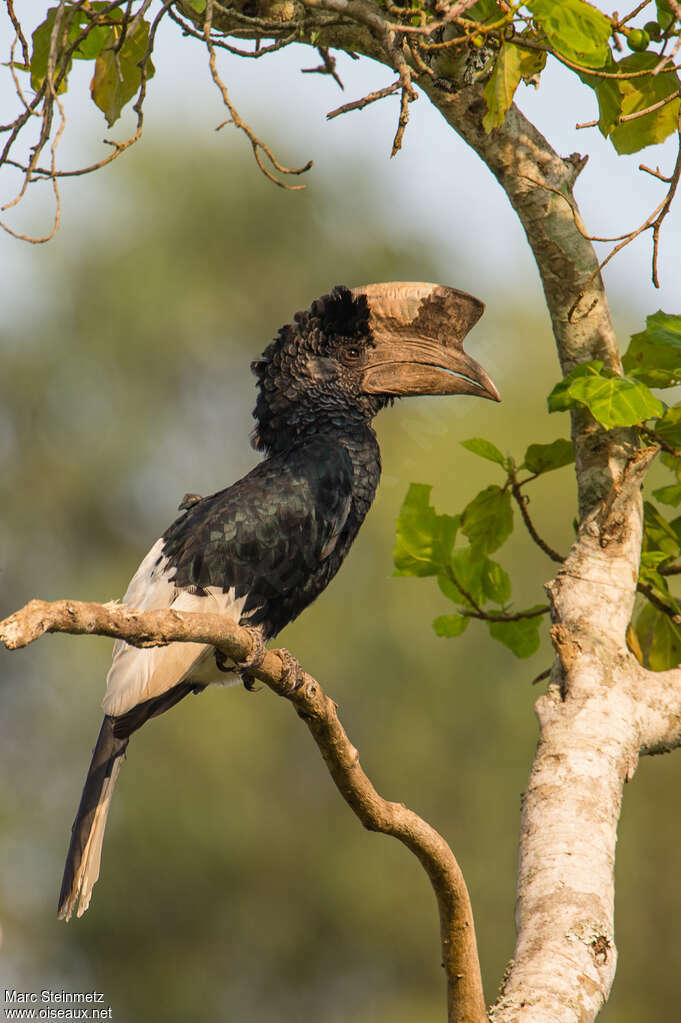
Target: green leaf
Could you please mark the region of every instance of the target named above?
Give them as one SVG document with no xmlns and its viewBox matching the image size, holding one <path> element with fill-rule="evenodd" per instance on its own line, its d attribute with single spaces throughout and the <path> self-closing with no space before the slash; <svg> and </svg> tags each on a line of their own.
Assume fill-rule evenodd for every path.
<svg viewBox="0 0 681 1023">
<path fill-rule="evenodd" d="M 674 15 L 668 2 L 668 0 L 656 0 L 657 16 L 656 20 L 664 31 L 674 22 Z"/>
<path fill-rule="evenodd" d="M 476 604 L 481 605 L 490 600 L 499 604 L 504 604 L 511 598 L 511 579 L 502 567 L 475 548 L 467 546 L 455 549 L 451 557 L 451 571 L 446 571 L 438 575 L 438 585 L 445 596 L 453 602 L 470 607 L 471 603 L 462 591 L 466 592 Z"/>
<path fill-rule="evenodd" d="M 573 381 L 583 376 L 590 377 L 598 377 L 603 367 L 603 361 L 591 361 L 579 364 L 556 385 L 548 397 L 548 412 L 553 412 L 569 410 L 578 407 L 580 403 L 576 402 L 570 395 L 570 391 Z"/>
<path fill-rule="evenodd" d="M 490 485 L 476 496 L 465 508 L 461 517 L 461 529 L 471 542 L 483 552 L 490 553 L 500 547 L 513 530 L 513 515 L 510 492 L 495 485 Z"/>
<path fill-rule="evenodd" d="M 462 446 L 475 454 L 498 464 L 505 468 L 507 465 L 507 459 L 495 445 L 486 439 L 476 437 L 461 442 Z"/>
<path fill-rule="evenodd" d="M 437 636 L 449 638 L 456 637 L 462 634 L 468 626 L 470 620 L 468 616 L 457 614 L 438 616 L 433 622 L 433 628 Z"/>
<path fill-rule="evenodd" d="M 629 426 L 663 414 L 664 408 L 661 401 L 654 397 L 646 385 L 640 381 L 628 379 L 614 375 L 600 379 L 584 378 L 576 380 L 570 390 L 571 395 L 587 407 L 596 420 L 608 429 L 617 426 Z"/>
<path fill-rule="evenodd" d="M 548 444 L 532 444 L 528 446 L 524 460 L 524 467 L 533 474 L 540 474 L 557 469 L 574 462 L 575 456 L 572 442 L 566 439 L 560 438 Z"/>
<path fill-rule="evenodd" d="M 633 627 L 643 658 L 644 665 L 654 671 L 662 671 L 677 666 L 681 661 L 681 630 L 669 617 L 647 602 L 638 614 Z"/>
<path fill-rule="evenodd" d="M 680 102 L 678 98 L 643 116 L 620 124 L 611 131 L 610 138 L 619 155 L 637 152 L 649 145 L 660 143 L 677 130 Z M 617 85 L 621 95 L 620 116 L 629 115 L 648 108 L 678 91 L 680 82 L 675 72 L 670 71 L 655 76 L 651 75 L 617 81 Z M 631 55 L 616 63 L 617 71 L 628 72 L 651 70 L 659 63 L 659 54 L 652 52 L 640 52 Z"/>
<path fill-rule="evenodd" d="M 679 100 L 674 100 L 643 116 L 620 123 L 622 117 L 652 106 L 678 90 L 679 82 L 676 72 L 670 71 L 654 76 L 650 74 L 634 78 L 605 78 L 580 72 L 581 80 L 595 91 L 599 105 L 599 128 L 604 137 L 609 137 L 620 154 L 636 152 L 648 145 L 661 142 L 677 129 Z M 653 69 L 659 60 L 659 55 L 653 52 L 643 52 L 630 55 L 616 63 L 610 54 L 602 69 L 611 74 L 628 74 Z"/>
<path fill-rule="evenodd" d="M 119 28 L 110 28 L 107 46 L 96 60 L 94 76 L 91 85 L 91 93 L 93 101 L 104 113 L 110 128 L 119 117 L 123 107 L 136 95 L 141 83 L 141 71 L 138 65 L 146 54 L 148 46 L 149 24 L 141 21 L 132 35 L 128 35 L 117 56 L 113 48 L 118 38 Z M 147 63 L 147 78 L 151 78 L 155 71 L 150 59 Z"/>
<path fill-rule="evenodd" d="M 640 562 L 641 574 L 645 572 L 655 572 L 664 561 L 668 560 L 668 556 L 664 551 L 658 550 L 647 550 L 642 552 Z M 666 588 L 663 584 L 662 589 Z"/>
<path fill-rule="evenodd" d="M 542 616 L 529 617 L 507 622 L 488 622 L 490 635 L 510 649 L 519 658 L 527 658 L 537 651 L 540 645 L 540 636 L 539 632 L 542 622 Z M 528 610 L 538 610 L 542 605 L 537 605 Z"/>
<path fill-rule="evenodd" d="M 632 336 L 630 344 L 623 358 L 623 366 L 626 373 L 652 387 L 666 388 L 681 383 L 681 315 L 668 314 L 660 310 L 646 318 L 646 329 Z"/>
<path fill-rule="evenodd" d="M 644 502 L 643 543 L 644 554 L 650 551 L 663 551 L 667 558 L 676 558 L 681 553 L 679 539 L 672 525 L 665 519 L 651 502 Z"/>
<path fill-rule="evenodd" d="M 666 486 L 653 491 L 653 496 L 662 503 L 676 507 L 681 503 L 681 483 Z"/>
<path fill-rule="evenodd" d="M 588 373 L 578 372 L 584 364 L 578 367 L 558 384 L 549 397 L 549 412 L 582 405 L 586 407 L 597 421 L 608 429 L 617 426 L 629 426 L 663 414 L 665 408 L 642 381 L 619 376 L 611 371 L 605 370 L 593 371 L 603 364 L 591 363 Z"/>
<path fill-rule="evenodd" d="M 655 432 L 672 447 L 679 449 L 681 448 L 681 404 L 667 408 L 663 417 L 655 422 Z M 679 460 L 665 452 L 665 456 L 677 462 Z M 673 469 L 677 466 L 671 466 Z"/>
<path fill-rule="evenodd" d="M 497 562 L 485 557 L 482 576 L 483 593 L 487 599 L 499 604 L 506 604 L 511 598 L 511 581 L 507 572 Z"/>
<path fill-rule="evenodd" d="M 546 62 L 546 52 L 539 50 L 524 49 L 512 43 L 502 42 L 491 73 L 485 86 L 484 95 L 487 105 L 487 111 L 482 120 L 484 129 L 488 134 L 495 128 L 503 124 L 506 114 L 512 103 L 513 97 L 521 79 L 530 79 L 542 70 Z"/>
<path fill-rule="evenodd" d="M 396 544 L 394 553 L 395 575 L 426 577 L 441 572 L 447 567 L 460 520 L 459 516 L 438 515 L 430 504 L 431 485 L 411 484 L 397 519 Z"/>
<path fill-rule="evenodd" d="M 31 86 L 33 90 L 38 91 L 42 85 L 47 74 L 47 69 L 56 15 L 59 8 L 55 7 L 48 10 L 46 19 L 32 32 L 32 53 L 30 62 L 31 74 Z M 56 57 L 63 51 L 66 45 L 71 44 L 80 32 L 80 11 L 75 14 L 67 33 L 65 27 L 67 19 L 65 11 L 61 19 L 60 28 L 56 42 Z M 67 88 L 67 76 L 65 76 L 58 89 L 58 93 L 64 93 Z"/>
<path fill-rule="evenodd" d="M 31 87 L 38 92 L 46 77 L 53 29 L 58 8 L 48 9 L 46 18 L 32 34 L 33 49 L 30 63 L 31 79 Z M 60 54 L 75 42 L 89 23 L 88 12 L 82 9 L 73 10 L 66 7 L 62 17 L 56 45 L 57 71 Z M 92 60 L 99 56 L 109 36 L 110 30 L 103 26 L 93 26 L 71 56 L 76 59 Z M 67 77 L 71 67 L 70 59 L 67 71 L 58 89 L 59 94 L 67 90 Z M 116 11 L 111 13 L 111 17 L 120 17 L 122 12 Z"/>
<path fill-rule="evenodd" d="M 472 20 L 480 22 L 485 22 L 491 20 L 496 20 L 502 16 L 502 12 L 496 0 L 478 0 L 464 16 Z"/>
<path fill-rule="evenodd" d="M 551 47 L 559 54 L 585 67 L 602 68 L 609 56 L 609 40 L 611 33 L 611 22 L 602 13 L 582 0 L 563 0 L 559 4 L 553 0 L 529 0 L 527 7 L 531 10 L 534 20 L 544 31 Z"/>
<path fill-rule="evenodd" d="M 90 60 L 96 59 L 100 54 L 107 43 L 109 38 L 109 29 L 105 26 L 96 26 L 91 29 L 86 37 L 79 45 L 73 55 L 75 59 Z"/>
</svg>

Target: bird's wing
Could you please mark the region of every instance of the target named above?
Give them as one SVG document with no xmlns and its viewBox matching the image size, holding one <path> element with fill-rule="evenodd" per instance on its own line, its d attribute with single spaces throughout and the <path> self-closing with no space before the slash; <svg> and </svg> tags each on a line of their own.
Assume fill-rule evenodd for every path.
<svg viewBox="0 0 681 1023">
<path fill-rule="evenodd" d="M 336 570 L 345 551 L 348 530 L 352 528 L 352 502 L 353 470 L 349 455 L 343 447 L 318 438 L 305 445 L 265 461 L 235 485 L 191 507 L 166 533 L 164 551 L 176 569 L 174 585 L 198 593 L 215 588 L 225 592 L 233 590 L 235 601 L 245 598 L 241 612 L 242 621 L 261 626 L 269 638 L 297 615 L 322 590 Z"/>
<path fill-rule="evenodd" d="M 346 452 L 315 441 L 284 458 L 267 460 L 230 488 L 189 506 L 147 554 L 127 589 L 123 603 L 141 609 L 172 608 L 178 610 L 219 611 L 241 621 L 261 626 L 266 637 L 273 635 L 312 601 L 338 567 L 330 568 L 334 551 L 347 523 L 351 506 L 352 465 Z M 174 643 L 167 646 L 139 649 L 117 640 L 103 704 L 104 712 L 116 717 L 188 680 L 202 684 L 219 679 L 211 646 L 193 643 Z"/>
</svg>

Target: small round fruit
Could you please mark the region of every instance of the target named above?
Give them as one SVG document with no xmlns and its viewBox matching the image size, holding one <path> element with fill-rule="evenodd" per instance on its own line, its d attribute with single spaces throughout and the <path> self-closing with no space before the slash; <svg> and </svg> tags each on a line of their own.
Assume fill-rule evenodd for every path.
<svg viewBox="0 0 681 1023">
<path fill-rule="evenodd" d="M 640 29 L 632 29 L 627 36 L 627 44 L 632 51 L 640 52 L 646 50 L 650 42 L 650 37 L 647 31 Z"/>
<path fill-rule="evenodd" d="M 483 47 L 485 43 L 485 39 L 483 35 L 476 35 L 472 38 L 471 42 L 474 47 L 479 49 Z"/>
<path fill-rule="evenodd" d="M 647 32 L 651 40 L 658 41 L 662 38 L 662 29 L 658 22 L 654 21 L 648 21 L 644 27 L 644 31 Z"/>
</svg>

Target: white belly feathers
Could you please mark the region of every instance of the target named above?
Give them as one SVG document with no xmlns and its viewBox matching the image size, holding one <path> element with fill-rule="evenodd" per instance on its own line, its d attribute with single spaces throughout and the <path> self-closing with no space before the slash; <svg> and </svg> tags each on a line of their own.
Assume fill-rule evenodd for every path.
<svg viewBox="0 0 681 1023">
<path fill-rule="evenodd" d="M 138 704 L 161 694 L 183 681 L 190 680 L 203 684 L 237 682 L 239 678 L 219 672 L 215 663 L 213 646 L 196 643 L 172 643 L 166 646 L 140 649 L 118 640 L 114 644 L 113 661 L 107 677 L 107 688 L 102 704 L 105 714 L 119 716 Z M 176 589 L 172 581 L 167 559 L 162 556 L 163 540 L 159 539 L 146 556 L 131 581 L 123 598 L 124 605 L 142 610 L 169 608 L 186 611 L 210 611 L 227 614 L 238 622 L 246 597 L 236 600 L 233 589 L 225 593 L 217 587 L 208 587 L 204 596 Z"/>
</svg>

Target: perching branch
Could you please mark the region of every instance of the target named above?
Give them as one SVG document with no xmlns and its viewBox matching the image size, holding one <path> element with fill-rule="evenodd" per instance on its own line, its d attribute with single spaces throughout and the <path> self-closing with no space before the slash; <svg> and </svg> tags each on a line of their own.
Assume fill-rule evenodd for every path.
<svg viewBox="0 0 681 1023">
<path fill-rule="evenodd" d="M 436 897 L 439 913 L 443 964 L 447 979 L 448 1023 L 486 1023 L 486 1016 L 472 912 L 464 878 L 449 845 L 429 824 L 402 804 L 381 798 L 360 765 L 358 753 L 347 736 L 338 717 L 335 703 L 325 695 L 317 681 L 298 667 L 286 651 L 265 650 L 258 667 L 249 668 L 249 676 L 258 678 L 277 694 L 289 700 L 310 731 L 341 795 L 367 830 L 393 836 L 415 854 L 427 874 Z M 112 636 L 139 647 L 162 646 L 170 642 L 208 643 L 239 664 L 251 658 L 258 648 L 252 630 L 238 626 L 232 619 L 215 613 L 199 613 L 168 610 L 137 611 L 115 603 L 101 604 L 64 600 L 49 603 L 35 599 L 0 623 L 0 639 L 9 650 L 21 649 L 48 632 Z"/>
</svg>

